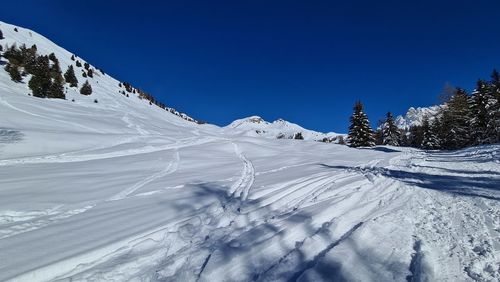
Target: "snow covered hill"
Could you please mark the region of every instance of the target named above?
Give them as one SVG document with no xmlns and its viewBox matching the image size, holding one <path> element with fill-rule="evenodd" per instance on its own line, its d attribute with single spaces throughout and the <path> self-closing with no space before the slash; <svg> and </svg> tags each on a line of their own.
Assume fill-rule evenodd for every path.
<svg viewBox="0 0 500 282">
<path fill-rule="evenodd" d="M 250 117 L 236 120 L 227 126 L 225 127 L 228 134 L 243 134 L 247 136 L 258 137 L 264 137 L 274 139 L 298 139 L 318 141 L 338 143 L 340 139 L 339 137 L 345 138 L 345 134 L 329 133 L 322 133 L 306 129 L 296 124 L 280 119 L 273 122 L 268 122 L 258 116 L 252 116 Z"/>
<path fill-rule="evenodd" d="M 404 129 L 408 130 L 412 126 L 422 125 L 424 117 L 428 117 L 428 119 L 432 121 L 436 116 L 440 110 L 444 106 L 436 105 L 438 106 L 422 107 L 415 108 L 411 106 L 404 116 L 399 115 L 395 120 L 396 124 L 400 129 Z"/>
<path fill-rule="evenodd" d="M 23 83 L 14 83 L 1 66 L 0 73 L 0 281 L 398 281 L 499 281 L 500 274 L 500 144 L 450 152 L 430 151 L 385 146 L 368 149 L 354 149 L 342 145 L 274 138 L 277 133 L 294 133 L 300 127 L 286 122 L 267 123 L 256 118 L 240 121 L 223 128 L 188 121 L 130 93 L 129 97 L 119 93 L 118 81 L 101 73 L 89 81 L 95 91 L 88 97 L 71 88 L 67 90 L 67 100 L 30 97 L 25 77 Z M 55 53 L 64 68 L 73 63 L 70 53 L 31 31 L 2 23 L 0 27 L 5 37 L 0 43 L 36 44 L 40 53 Z M 251 134 L 251 130 L 268 130 L 270 139 Z M 316 139 L 305 130 L 304 137 Z"/>
<path fill-rule="evenodd" d="M 127 90 L 123 82 L 118 81 L 106 74 L 100 69 L 89 63 L 89 69 L 93 70 L 94 76 L 90 77 L 86 75 L 87 70 L 84 66 L 87 62 L 83 59 L 58 46 L 46 38 L 30 30 L 18 27 L 2 22 L 0 22 L 0 29 L 3 33 L 4 39 L 0 40 L 0 45 L 2 45 L 4 50 L 13 45 L 19 47 L 24 44 L 27 47 L 36 46 L 38 55 L 48 55 L 53 52 L 60 63 L 63 74 L 71 64 L 75 70 L 75 73 L 79 82 L 78 88 L 70 87 L 66 83 L 65 92 L 67 100 L 75 100 L 76 103 L 85 104 L 86 107 L 107 108 L 113 109 L 117 107 L 129 107 L 133 110 L 136 108 L 143 112 L 147 108 L 153 108 L 157 105 L 150 105 L 149 101 L 141 94 L 141 89 L 136 89 L 132 86 Z M 13 87 L 25 94 L 32 92 L 27 86 L 30 76 L 24 78 L 22 85 L 15 85 L 5 80 L 6 87 Z M 87 80 L 94 90 L 94 94 L 87 96 L 81 95 L 79 92 L 80 87 Z M 172 108 L 166 107 L 165 110 L 181 118 L 189 121 L 196 122 L 196 120 Z M 105 105 L 91 105 L 96 101 Z M 79 62 L 81 66 L 77 66 Z"/>
</svg>

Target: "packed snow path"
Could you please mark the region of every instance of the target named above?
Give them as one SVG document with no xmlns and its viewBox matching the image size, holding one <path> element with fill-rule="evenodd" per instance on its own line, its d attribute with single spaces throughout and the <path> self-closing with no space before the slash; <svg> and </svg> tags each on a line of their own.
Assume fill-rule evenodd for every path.
<svg viewBox="0 0 500 282">
<path fill-rule="evenodd" d="M 223 279 L 241 281 L 329 280 L 333 277 L 348 280 L 378 281 L 387 280 L 491 281 L 499 278 L 500 250 L 500 177 L 497 145 L 449 153 L 432 153 L 400 148 L 350 149 L 343 146 L 293 141 L 275 141 L 247 138 L 213 138 L 200 142 L 195 139 L 163 145 L 131 154 L 113 153 L 101 148 L 102 157 L 73 153 L 71 159 L 63 154 L 40 159 L 51 161 L 4 161 L 1 173 L 0 201 L 5 209 L 0 214 L 0 280 L 41 281 L 68 278 L 75 280 L 150 280 L 203 281 Z"/>
</svg>

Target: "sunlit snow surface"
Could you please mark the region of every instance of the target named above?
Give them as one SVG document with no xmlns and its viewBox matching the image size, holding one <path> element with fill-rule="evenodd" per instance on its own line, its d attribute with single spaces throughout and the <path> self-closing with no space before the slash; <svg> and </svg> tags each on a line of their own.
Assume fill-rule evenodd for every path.
<svg viewBox="0 0 500 282">
<path fill-rule="evenodd" d="M 118 93 L 118 82 L 105 74 L 89 79 L 95 92 L 87 98 L 75 90 L 68 90 L 68 100 L 50 100 L 31 97 L 26 84 L 13 84 L 5 71 L 0 70 L 0 280 L 29 281 L 292 281 L 496 281 L 500 278 L 500 146 L 488 146 L 453 152 L 426 152 L 409 148 L 379 147 L 371 149 L 353 149 L 340 145 L 298 140 L 278 140 L 234 134 L 230 130 L 208 125 L 197 125 L 170 114 L 132 95 L 128 98 Z M 71 62 L 70 54 L 33 32 L 20 28 L 17 34 L 10 25 L 0 23 L 5 38 L 0 43 L 19 42 L 36 43 L 40 54 L 55 52 L 64 71 Z M 81 85 L 80 69 L 75 69 Z"/>
</svg>

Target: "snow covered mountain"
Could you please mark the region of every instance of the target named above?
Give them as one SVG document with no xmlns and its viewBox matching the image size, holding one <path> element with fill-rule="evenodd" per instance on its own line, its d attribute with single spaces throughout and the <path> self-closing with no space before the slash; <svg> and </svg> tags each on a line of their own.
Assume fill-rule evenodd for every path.
<svg viewBox="0 0 500 282">
<path fill-rule="evenodd" d="M 298 139 L 327 142 L 338 143 L 340 139 L 339 137 L 345 138 L 345 134 L 329 133 L 322 133 L 306 129 L 296 124 L 280 119 L 273 122 L 268 122 L 258 116 L 252 116 L 250 117 L 236 120 L 224 128 L 229 133 L 243 134 L 247 136 L 258 137 L 264 137 L 274 139 Z"/>
<path fill-rule="evenodd" d="M 223 128 L 192 122 L 171 113 L 119 85 L 119 81 L 98 71 L 90 78 L 84 78 L 82 69 L 71 58 L 71 53 L 32 31 L 0 22 L 1 44 L 36 44 L 39 54 L 55 53 L 63 70 L 74 64 L 80 86 L 87 79 L 94 89 L 90 96 L 81 95 L 77 89 L 66 86 L 66 100 L 33 97 L 28 87 L 29 75 L 14 83 L 5 70 L 5 58 L 0 61 L 0 281 L 330 281 L 334 279 L 341 281 L 499 281 L 500 275 L 500 145 L 493 145 L 448 152 L 431 152 L 399 147 L 382 147 L 355 149 L 335 144 L 278 139 L 276 134 L 295 134 L 297 130 L 312 141 L 316 134 L 284 121 L 268 123 L 259 118 L 243 119 Z M 253 135 L 256 129 L 267 133 Z"/>
<path fill-rule="evenodd" d="M 395 119 L 396 124 L 399 128 L 404 129 L 408 129 L 412 126 L 421 125 L 425 116 L 429 117 L 429 120 L 433 120 L 443 106 L 439 105 L 434 106 L 426 107 L 417 107 L 419 108 L 410 107 L 406 114 L 404 116 L 400 115 Z"/>
</svg>

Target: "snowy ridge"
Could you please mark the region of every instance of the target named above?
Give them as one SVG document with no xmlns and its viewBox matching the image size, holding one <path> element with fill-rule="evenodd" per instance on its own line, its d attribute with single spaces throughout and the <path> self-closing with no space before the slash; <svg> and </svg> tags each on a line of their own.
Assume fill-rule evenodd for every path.
<svg viewBox="0 0 500 282">
<path fill-rule="evenodd" d="M 0 28 L 3 32 L 4 38 L 0 43 L 5 50 L 7 46 L 11 46 L 15 43 L 18 47 L 24 44 L 28 47 L 36 45 L 38 54 L 43 55 L 54 53 L 59 61 L 63 74 L 69 66 L 73 65 L 78 81 L 78 88 L 72 88 L 66 87 L 66 99 L 69 100 L 75 99 L 77 101 L 94 101 L 96 98 L 98 102 L 105 102 L 107 107 L 116 107 L 117 103 L 119 104 L 123 98 L 120 92 L 126 89 L 123 87 L 119 87 L 120 82 L 106 74 L 102 73 L 100 69 L 90 64 L 90 68 L 94 70 L 93 78 L 89 77 L 83 77 L 84 67 L 77 67 L 76 64 L 77 59 L 82 65 L 89 62 L 75 55 L 75 62 L 71 58 L 73 54 L 57 45 L 43 36 L 33 31 L 5 23 L 0 21 Z M 95 92 L 91 96 L 85 97 L 79 93 L 79 88 L 87 79 Z M 134 93 L 128 93 L 133 104 L 140 104 L 149 105 L 149 101 L 146 101 L 134 88 Z M 165 110 L 170 113 L 188 121 L 197 122 L 195 119 L 170 107 L 166 107 Z M 26 85 L 30 78 L 23 78 Z M 26 87 L 25 93 L 32 92 Z M 128 106 L 132 103 L 127 102 Z"/>
<path fill-rule="evenodd" d="M 273 122 L 268 122 L 258 116 L 253 116 L 236 120 L 225 127 L 227 132 L 233 132 L 237 134 L 243 134 L 247 136 L 258 137 L 262 137 L 276 139 L 294 139 L 299 132 L 304 140 L 321 141 L 326 138 L 330 142 L 338 143 L 338 137 L 341 136 L 345 137 L 345 134 L 340 134 L 331 132 L 329 133 L 322 133 L 306 129 L 296 124 L 280 119 Z"/>
<path fill-rule="evenodd" d="M 412 126 L 421 126 L 424 118 L 425 117 L 432 121 L 435 117 L 444 106 L 438 105 L 435 106 L 425 107 L 417 107 L 419 108 L 410 107 L 406 114 L 404 116 L 400 115 L 396 117 L 395 121 L 397 126 L 401 129 L 408 129 Z"/>
</svg>

